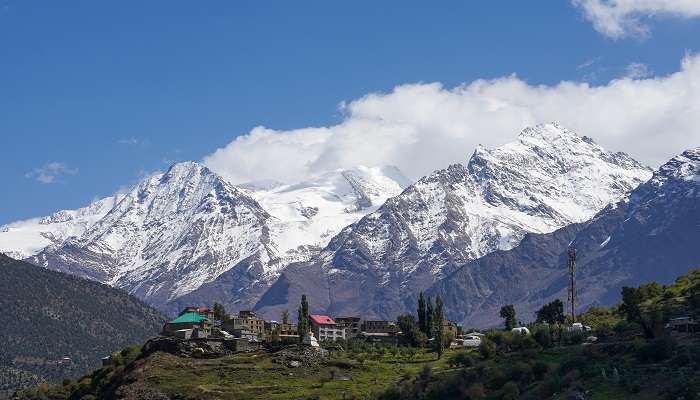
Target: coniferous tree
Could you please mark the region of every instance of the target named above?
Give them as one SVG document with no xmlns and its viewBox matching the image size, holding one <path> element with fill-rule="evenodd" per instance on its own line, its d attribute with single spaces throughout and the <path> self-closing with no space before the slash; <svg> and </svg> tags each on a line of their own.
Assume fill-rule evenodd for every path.
<svg viewBox="0 0 700 400">
<path fill-rule="evenodd" d="M 434 311 L 433 307 L 432 300 L 429 296 L 428 298 L 426 316 L 426 328 L 425 333 L 428 338 L 432 338 L 433 336 L 433 328 Z"/>
<path fill-rule="evenodd" d="M 443 302 L 439 294 L 436 299 L 436 307 L 433 322 L 435 325 L 435 330 L 436 330 L 434 342 L 435 342 L 436 350 L 438 354 L 438 358 L 441 358 L 444 350 L 444 323 L 443 306 Z"/>
<path fill-rule="evenodd" d="M 285 309 L 286 310 L 283 310 L 281 315 L 282 323 L 285 324 L 289 324 L 289 310 Z"/>
<path fill-rule="evenodd" d="M 298 312 L 298 333 L 301 341 L 303 340 L 307 333 L 309 328 L 308 302 L 305 294 L 303 294 L 301 298 L 301 303 Z"/>
<path fill-rule="evenodd" d="M 426 333 L 426 307 L 424 295 L 422 291 L 419 293 L 418 306 L 417 310 L 418 314 L 418 327 L 421 332 Z"/>
<path fill-rule="evenodd" d="M 213 309 L 214 319 L 217 320 L 223 321 L 225 318 L 225 309 L 223 305 L 217 302 L 215 302 L 213 306 Z"/>
</svg>

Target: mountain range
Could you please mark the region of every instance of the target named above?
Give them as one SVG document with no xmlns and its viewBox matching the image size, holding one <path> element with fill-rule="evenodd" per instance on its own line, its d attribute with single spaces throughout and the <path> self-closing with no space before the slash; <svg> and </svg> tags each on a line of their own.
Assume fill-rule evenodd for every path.
<svg viewBox="0 0 700 400">
<path fill-rule="evenodd" d="M 609 153 L 592 141 L 556 124 L 545 124 L 523 130 L 516 141 L 494 149 L 478 148 L 466 164 L 456 164 L 426 176 L 397 196 L 388 200 L 380 209 L 344 229 L 324 250 L 311 260 L 289 266 L 256 306 L 263 315 L 275 316 L 283 309 L 291 308 L 302 293 L 306 293 L 312 304 L 333 315 L 358 314 L 380 318 L 390 318 L 415 307 L 417 293 L 428 288 L 465 263 L 499 250 L 510 250 L 528 233 L 547 233 L 571 224 L 585 222 L 608 204 L 620 198 L 651 176 L 651 171 L 623 153 Z"/>
<path fill-rule="evenodd" d="M 606 151 L 592 140 L 551 122 L 522 130 L 514 142 L 495 148 L 478 147 L 466 162 L 448 166 L 413 183 L 394 167 L 359 167 L 325 172 L 303 182 L 286 183 L 264 180 L 233 185 L 201 164 L 188 162 L 174 164 L 167 172 L 148 177 L 126 193 L 102 199 L 85 208 L 0 226 L 0 251 L 22 257 L 35 264 L 89 278 L 121 288 L 170 313 L 187 304 L 220 302 L 230 309 L 254 309 L 268 318 L 277 318 L 283 309 L 295 310 L 301 293 L 308 294 L 313 311 L 387 318 L 414 309 L 418 290 L 445 296 L 448 317 L 477 324 L 493 323 L 492 308 L 510 299 L 528 315 L 539 301 L 562 296 L 564 253 L 571 243 L 579 247 L 582 305 L 611 301 L 619 285 L 647 277 L 670 277 L 684 273 L 694 254 L 689 249 L 684 260 L 666 254 L 673 248 L 674 218 L 687 209 L 686 234 L 693 240 L 693 207 L 682 194 L 694 189 L 693 151 L 686 152 L 654 172 L 625 154 Z M 637 270 L 629 263 L 634 246 L 645 234 L 632 221 L 642 221 L 654 234 L 648 237 L 673 242 L 667 246 L 655 242 L 659 259 L 676 260 L 671 274 L 651 267 L 647 258 Z M 649 252 L 654 246 L 636 250 Z"/>
<path fill-rule="evenodd" d="M 700 233 L 700 148 L 695 148 L 675 157 L 660 167 L 649 181 L 643 184 L 618 201 L 606 207 L 590 220 L 582 224 L 571 225 L 548 234 L 530 234 L 515 248 L 509 251 L 499 251 L 465 264 L 449 276 L 433 285 L 427 293 L 445 297 L 446 313 L 456 319 L 480 326 L 494 324 L 501 304 L 517 304 L 518 311 L 526 321 L 539 306 L 556 298 L 567 299 L 568 249 L 570 245 L 577 249 L 577 295 L 579 310 L 598 304 L 611 304 L 619 299 L 620 287 L 650 282 L 670 283 L 673 276 L 680 275 L 700 265 L 700 254 L 696 246 Z"/>
<path fill-rule="evenodd" d="M 236 307 L 251 307 L 266 288 L 277 278 L 279 271 L 291 262 L 305 260 L 320 249 L 343 227 L 377 208 L 388 198 L 399 193 L 410 181 L 393 167 L 373 168 L 361 167 L 327 172 L 311 180 L 291 185 L 261 185 L 254 182 L 235 187 L 204 166 L 193 161 L 173 164 L 167 172 L 149 177 L 124 194 L 100 200 L 80 210 L 58 212 L 48 217 L 17 222 L 0 227 L 0 251 L 21 256 L 34 264 L 92 279 L 123 289 L 164 310 L 179 308 L 180 298 L 198 290 L 208 296 L 212 282 L 218 278 L 227 283 L 226 290 L 235 293 Z"/>
</svg>

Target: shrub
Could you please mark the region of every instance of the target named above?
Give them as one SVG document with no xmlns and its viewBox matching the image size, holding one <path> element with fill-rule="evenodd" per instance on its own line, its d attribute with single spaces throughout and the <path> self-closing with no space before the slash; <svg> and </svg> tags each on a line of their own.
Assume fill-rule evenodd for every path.
<svg viewBox="0 0 700 400">
<path fill-rule="evenodd" d="M 452 355 L 449 360 L 449 364 L 457 366 L 465 367 L 470 367 L 474 365 L 474 360 L 468 352 L 462 351 Z"/>
<path fill-rule="evenodd" d="M 558 371 L 560 375 L 564 375 L 572 371 L 578 370 L 582 368 L 587 363 L 587 359 L 581 355 L 577 355 L 563 362 L 559 366 Z"/>
<path fill-rule="evenodd" d="M 488 386 L 494 389 L 500 388 L 508 381 L 506 373 L 500 367 L 496 367 L 491 370 L 489 376 L 488 374 L 489 379 Z"/>
<path fill-rule="evenodd" d="M 524 349 L 533 349 L 538 348 L 538 344 L 536 340 L 532 336 L 526 335 L 522 335 L 513 335 L 513 341 L 512 346 L 517 349 L 523 350 Z"/>
<path fill-rule="evenodd" d="M 549 370 L 549 365 L 546 363 L 542 361 L 538 361 L 534 363 L 533 368 L 533 372 L 535 379 L 540 380 L 542 380 Z"/>
<path fill-rule="evenodd" d="M 520 394 L 519 388 L 517 384 L 513 382 L 509 382 L 504 385 L 502 389 L 500 398 L 503 400 L 516 400 L 519 398 Z"/>
<path fill-rule="evenodd" d="M 496 345 L 495 343 L 488 339 L 484 338 L 479 346 L 479 352 L 482 358 L 487 359 L 489 359 L 496 355 Z"/>
<path fill-rule="evenodd" d="M 527 363 L 520 361 L 513 363 L 510 372 L 510 377 L 511 379 L 525 384 L 530 383 L 533 379 L 534 375 L 533 368 Z"/>
<path fill-rule="evenodd" d="M 539 326 L 535 331 L 533 335 L 535 340 L 541 347 L 546 348 L 550 347 L 552 344 L 552 337 L 550 329 L 548 326 Z"/>
<path fill-rule="evenodd" d="M 675 341 L 669 337 L 660 337 L 638 347 L 635 353 L 638 360 L 642 362 L 659 362 L 667 359 L 671 357 L 676 345 Z"/>
<path fill-rule="evenodd" d="M 467 393 L 469 399 L 472 400 L 477 400 L 484 399 L 485 397 L 485 390 L 483 384 L 476 382 L 478 383 L 474 383 L 468 388 Z"/>
<path fill-rule="evenodd" d="M 556 393 L 561 392 L 562 384 L 560 376 L 556 374 L 550 374 L 548 379 L 544 381 L 540 388 L 540 392 L 541 398 L 547 398 L 551 396 Z"/>
</svg>

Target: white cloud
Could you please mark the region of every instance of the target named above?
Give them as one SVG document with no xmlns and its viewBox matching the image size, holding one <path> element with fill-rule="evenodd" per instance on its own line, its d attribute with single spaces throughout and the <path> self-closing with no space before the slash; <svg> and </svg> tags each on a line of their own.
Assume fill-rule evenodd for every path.
<svg viewBox="0 0 700 400">
<path fill-rule="evenodd" d="M 387 93 L 374 93 L 340 106 L 345 114 L 343 122 L 333 126 L 304 128 L 286 131 L 257 127 L 205 158 L 204 162 L 212 169 L 235 183 L 263 179 L 290 181 L 302 179 L 319 171 L 358 165 L 396 165 L 411 177 L 416 178 L 456 162 L 465 162 L 478 144 L 494 146 L 515 140 L 517 133 L 525 127 L 554 120 L 582 135 L 590 136 L 607 149 L 626 152 L 641 161 L 655 167 L 683 150 L 700 144 L 700 55 L 684 57 L 679 71 L 668 76 L 642 79 L 625 77 L 595 87 L 587 83 L 566 81 L 553 85 L 532 86 L 513 75 L 491 80 L 480 80 L 453 88 L 445 88 L 438 83 L 402 85 Z"/>
<path fill-rule="evenodd" d="M 585 18 L 592 22 L 594 29 L 606 36 L 616 39 L 631 36 L 641 38 L 647 37 L 650 33 L 649 26 L 644 22 L 648 18 L 658 16 L 666 16 L 688 18 L 700 16 L 700 1 L 696 0 L 572 0 L 572 3 L 583 11 Z"/>
<path fill-rule="evenodd" d="M 148 146 L 150 142 L 146 139 L 142 139 L 134 137 L 130 137 L 126 138 L 122 138 L 117 140 L 117 144 L 133 147 L 137 147 Z"/>
<path fill-rule="evenodd" d="M 57 177 L 61 175 L 74 175 L 78 173 L 78 170 L 70 168 L 64 163 L 60 162 L 50 162 L 39 168 L 37 168 L 32 171 L 25 174 L 25 177 L 35 179 L 39 182 L 45 184 L 54 183 Z"/>
<path fill-rule="evenodd" d="M 646 64 L 634 62 L 627 65 L 625 69 L 625 77 L 631 79 L 640 79 L 647 78 L 653 75 L 653 73 Z"/>
</svg>

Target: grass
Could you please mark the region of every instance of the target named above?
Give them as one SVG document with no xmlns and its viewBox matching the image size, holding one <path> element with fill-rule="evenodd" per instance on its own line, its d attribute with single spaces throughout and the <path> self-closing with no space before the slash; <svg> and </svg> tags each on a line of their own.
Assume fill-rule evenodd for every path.
<svg viewBox="0 0 700 400">
<path fill-rule="evenodd" d="M 360 362 L 347 363 L 348 354 L 332 356 L 325 362 L 310 368 L 304 367 L 290 368 L 272 362 L 272 355 L 262 352 L 231 355 L 216 359 L 186 359 L 163 353 L 157 353 L 148 358 L 143 365 L 136 369 L 138 380 L 146 382 L 154 388 L 167 394 L 198 398 L 223 399 L 288 399 L 311 398 L 334 399 L 360 399 L 369 398 L 381 392 L 407 375 L 416 375 L 425 365 L 430 365 L 436 374 L 449 370 L 445 361 L 450 354 L 445 354 L 442 360 L 436 360 L 433 353 L 421 352 L 410 360 L 389 355 L 367 354 L 357 354 L 354 359 L 365 359 Z M 354 365 L 346 370 L 336 365 Z"/>
</svg>

